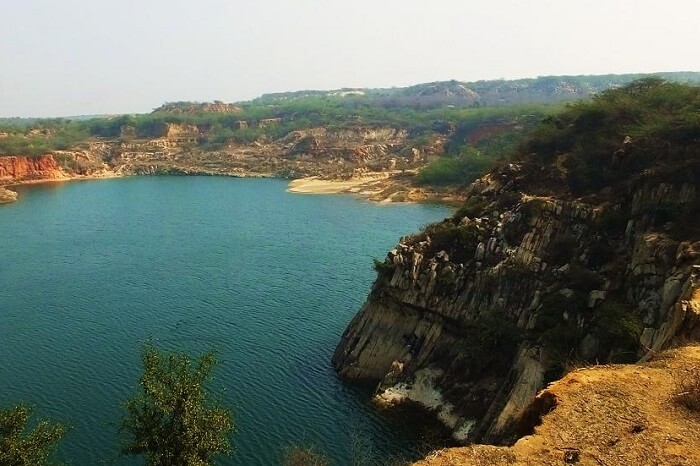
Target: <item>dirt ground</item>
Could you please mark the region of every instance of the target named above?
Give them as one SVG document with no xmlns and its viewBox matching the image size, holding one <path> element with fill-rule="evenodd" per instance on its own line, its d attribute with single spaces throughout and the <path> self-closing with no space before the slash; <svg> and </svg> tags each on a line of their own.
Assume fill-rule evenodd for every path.
<svg viewBox="0 0 700 466">
<path fill-rule="evenodd" d="M 651 362 L 641 365 L 609 365 L 576 370 L 551 385 L 539 395 L 556 402 L 552 411 L 542 417 L 542 424 L 536 427 L 533 435 L 523 437 L 511 447 L 499 447 L 480 445 L 436 451 L 414 465 L 418 466 L 479 465 L 563 465 L 570 464 L 603 466 L 654 465 L 700 465 L 700 412 L 694 412 L 677 402 L 677 395 L 681 394 L 680 380 L 687 379 L 693 367 L 697 376 L 700 365 L 700 346 L 689 346 L 660 354 Z"/>
</svg>

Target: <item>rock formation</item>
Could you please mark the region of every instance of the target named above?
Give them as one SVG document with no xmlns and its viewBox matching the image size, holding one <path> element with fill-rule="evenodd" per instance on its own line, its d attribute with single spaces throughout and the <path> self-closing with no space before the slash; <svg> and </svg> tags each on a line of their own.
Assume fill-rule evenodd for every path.
<svg viewBox="0 0 700 466">
<path fill-rule="evenodd" d="M 466 204 L 451 218 L 404 239 L 377 265 L 378 277 L 364 306 L 346 329 L 333 356 L 333 365 L 343 378 L 377 384 L 377 397 L 387 400 L 412 399 L 433 408 L 459 441 L 497 443 L 515 440 L 518 421 L 542 387 L 564 374 L 572 365 L 646 360 L 664 349 L 700 339 L 700 239 L 697 138 L 693 144 L 681 130 L 682 140 L 670 135 L 658 143 L 658 123 L 640 127 L 640 132 L 650 130 L 643 143 L 624 143 L 626 161 L 616 163 L 616 146 L 629 139 L 610 123 L 603 143 L 590 130 L 590 121 L 608 121 L 600 109 L 617 105 L 617 94 L 607 95 L 590 105 L 590 120 L 587 107 L 572 108 L 535 136 L 514 159 L 470 185 Z M 652 81 L 618 91 L 637 98 L 647 92 L 666 92 Z M 646 118 L 658 118 L 651 110 Z"/>
<path fill-rule="evenodd" d="M 515 194 L 514 186 L 528 183 L 523 166 L 510 165 L 475 182 L 469 194 L 477 210 L 432 226 L 420 234 L 404 238 L 379 266 L 378 278 L 365 305 L 346 330 L 332 360 L 341 375 L 350 379 L 380 382 L 379 393 L 400 385 L 411 387 L 430 369 L 436 389 L 445 400 L 441 409 L 451 412 L 456 434 L 463 440 L 501 441 L 512 437 L 511 428 L 538 391 L 572 360 L 601 361 L 633 361 L 684 340 L 700 338 L 700 304 L 688 301 L 700 284 L 700 238 L 690 241 L 656 226 L 660 207 L 689 212 L 697 207 L 697 186 L 690 183 L 670 184 L 649 179 L 630 184 L 615 205 L 597 205 L 584 202 Z M 617 229 L 606 229 L 613 213 L 620 216 Z"/>
<path fill-rule="evenodd" d="M 45 155 L 40 157 L 8 156 L 4 157 L 0 157 L 0 183 L 9 183 L 28 180 L 51 179 L 56 179 L 66 177 L 54 158 L 50 155 Z"/>
</svg>

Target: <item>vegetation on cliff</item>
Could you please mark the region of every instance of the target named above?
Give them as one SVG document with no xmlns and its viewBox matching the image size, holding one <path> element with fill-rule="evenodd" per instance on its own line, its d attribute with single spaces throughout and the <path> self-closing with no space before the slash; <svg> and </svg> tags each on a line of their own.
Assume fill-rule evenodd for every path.
<svg viewBox="0 0 700 466">
<path fill-rule="evenodd" d="M 547 118 L 528 138 L 519 150 L 519 158 L 549 166 L 558 159 L 566 173 L 566 181 L 572 194 L 580 196 L 629 179 L 634 175 L 653 168 L 659 176 L 675 176 L 681 179 L 668 178 L 668 181 L 695 181 L 699 175 L 698 153 L 700 148 L 700 87 L 667 82 L 655 78 L 647 78 L 632 83 L 620 89 L 605 91 L 590 101 L 569 105 L 562 113 Z"/>
<path fill-rule="evenodd" d="M 491 165 L 494 159 L 514 147 L 524 132 L 542 117 L 553 113 L 562 102 L 570 101 L 627 83 L 643 75 L 547 77 L 512 81 L 482 81 L 474 83 L 462 83 L 455 81 L 422 84 L 405 88 L 326 91 L 307 91 L 267 95 L 251 101 L 236 104 L 179 102 L 165 104 L 150 114 L 117 116 L 86 119 L 0 119 L 0 155 L 41 155 L 52 151 L 78 148 L 92 139 L 125 140 L 162 138 L 173 124 L 188 128 L 182 139 L 191 141 L 191 147 L 209 151 L 221 150 L 231 143 L 249 144 L 259 140 L 279 140 L 293 132 L 313 128 L 389 127 L 408 131 L 414 147 L 422 149 L 436 138 L 446 137 L 445 158 L 435 161 L 418 179 L 418 184 L 465 185 Z M 679 81 L 700 81 L 698 73 L 669 73 L 660 75 Z"/>
<path fill-rule="evenodd" d="M 696 293 L 700 255 L 700 231 L 697 182 L 700 178 L 700 87 L 646 78 L 600 94 L 589 101 L 568 105 L 559 113 L 545 118 L 503 161 L 467 189 L 467 201 L 452 217 L 403 239 L 378 268 L 380 272 L 368 300 L 346 330 L 332 360 L 343 377 L 380 382 L 379 392 L 393 388 L 431 385 L 444 398 L 438 413 L 462 440 L 506 442 L 516 438 L 516 421 L 537 391 L 575 365 L 634 361 L 672 345 L 700 338 L 700 305 Z M 486 327 L 506 330 L 487 332 Z"/>
</svg>

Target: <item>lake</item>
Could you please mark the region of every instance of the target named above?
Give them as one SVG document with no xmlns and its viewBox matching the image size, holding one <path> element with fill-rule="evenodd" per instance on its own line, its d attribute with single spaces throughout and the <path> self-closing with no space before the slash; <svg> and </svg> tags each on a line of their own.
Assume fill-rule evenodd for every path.
<svg viewBox="0 0 700 466">
<path fill-rule="evenodd" d="M 365 300 L 375 276 L 371 259 L 383 257 L 401 237 L 450 214 L 445 206 L 412 204 L 380 205 L 345 195 L 316 196 L 288 194 L 285 181 L 207 177 L 137 177 L 121 179 L 17 187 L 21 194 L 17 202 L 0 208 L 0 401 L 2 408 L 23 400 L 35 405 L 37 415 L 67 422 L 72 428 L 61 444 L 58 459 L 77 465 L 144 463 L 132 458 L 116 458 L 123 400 L 135 393 L 141 371 L 140 350 L 148 340 L 158 347 L 198 355 L 212 348 L 220 354 L 211 388 L 233 410 L 237 433 L 233 436 L 234 456 L 220 464 L 279 465 L 282 449 L 291 443 L 316 444 L 340 465 L 350 464 L 351 437 L 382 459 L 410 453 L 420 433 L 406 422 L 377 412 L 366 391 L 340 382 L 329 363 L 339 336 Z"/>
</svg>

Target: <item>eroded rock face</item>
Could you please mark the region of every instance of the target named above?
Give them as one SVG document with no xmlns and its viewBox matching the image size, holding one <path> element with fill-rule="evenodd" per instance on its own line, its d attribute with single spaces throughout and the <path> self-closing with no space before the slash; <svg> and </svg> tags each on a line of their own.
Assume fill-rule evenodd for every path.
<svg viewBox="0 0 700 466">
<path fill-rule="evenodd" d="M 461 417 L 453 426 L 461 437 L 471 441 L 506 442 L 514 439 L 516 422 L 541 388 L 559 376 L 568 365 L 584 362 L 633 362 L 683 341 L 700 338 L 700 309 L 690 301 L 700 286 L 699 238 L 682 224 L 687 221 L 697 222 L 697 186 L 691 183 L 674 183 L 650 177 L 617 188 L 616 203 L 525 195 L 533 172 L 532 167 L 510 165 L 475 182 L 470 189 L 471 208 L 416 235 L 404 238 L 378 267 L 379 273 L 369 298 L 344 333 L 332 359 L 336 369 L 344 378 L 378 383 L 379 394 L 393 386 L 411 387 L 417 372 L 427 369 L 440 372 L 433 387 L 443 395 L 451 413 Z"/>
<path fill-rule="evenodd" d="M 38 157 L 10 156 L 0 157 L 0 183 L 9 183 L 27 180 L 63 178 L 65 176 L 51 154 Z"/>
</svg>

